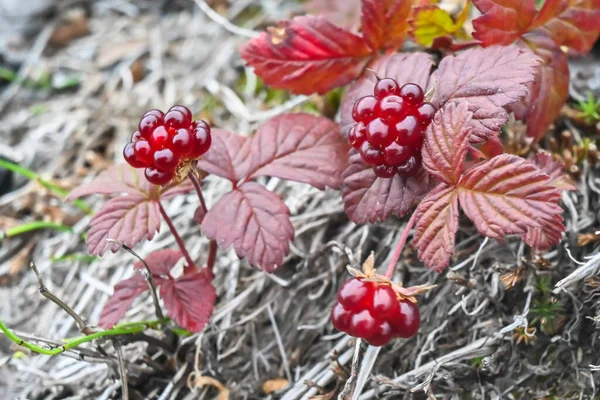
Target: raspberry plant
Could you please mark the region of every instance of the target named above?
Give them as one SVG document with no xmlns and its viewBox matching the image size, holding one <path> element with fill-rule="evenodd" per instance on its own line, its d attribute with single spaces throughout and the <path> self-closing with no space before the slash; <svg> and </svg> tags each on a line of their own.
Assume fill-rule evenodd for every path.
<svg viewBox="0 0 600 400">
<path fill-rule="evenodd" d="M 361 0 L 361 35 L 336 26 L 324 17 L 302 16 L 281 23 L 241 46 L 241 56 L 268 85 L 301 94 L 322 93 L 348 85 L 341 104 L 339 124 L 322 117 L 300 113 L 281 115 L 263 124 L 251 138 L 211 127 L 203 121 L 195 121 L 187 107 L 174 106 L 165 113 L 154 109 L 144 114 L 122 153 L 127 163 L 114 167 L 70 193 L 70 200 L 94 194 L 111 196 L 92 218 L 86 239 L 90 254 L 100 255 L 152 239 L 164 219 L 180 248 L 155 250 L 133 267 L 143 273 L 120 282 L 103 310 L 99 325 L 112 328 L 123 316 L 136 297 L 149 289 L 147 281 L 155 282 L 170 316 L 180 327 L 199 333 L 211 316 L 216 294 L 211 282 L 218 248 L 232 247 L 238 256 L 269 273 L 285 262 L 294 234 L 289 210 L 278 195 L 266 189 L 255 179 L 268 176 L 309 184 L 317 188 L 340 188 L 347 216 L 355 223 L 372 223 L 406 215 L 416 206 L 395 248 L 385 275 L 376 275 L 372 258 L 342 288 L 331 314 L 335 327 L 379 346 L 396 337 L 411 337 L 420 326 L 415 297 L 430 287 L 405 288 L 390 281 L 403 247 L 414 227 L 413 244 L 426 267 L 441 271 L 450 264 L 461 209 L 482 235 L 499 240 L 515 234 L 536 250 L 545 250 L 559 242 L 565 229 L 559 204 L 561 191 L 574 189 L 564 178 L 561 165 L 542 152 L 529 160 L 504 153 L 498 136 L 510 113 L 527 122 L 527 132 L 533 142 L 542 139 L 567 97 L 568 68 L 566 51 L 586 54 L 600 33 L 600 5 L 597 0 L 546 0 L 538 11 L 533 0 L 472 0 L 482 14 L 473 21 L 473 41 L 461 26 L 469 14 L 468 4 L 454 19 L 430 0 Z M 190 257 L 162 202 L 195 191 L 201 204 L 191 218 L 210 242 L 202 263 Z M 209 174 L 228 180 L 233 188 L 209 208 L 202 195 L 202 179 Z M 407 38 L 434 51 L 399 52 Z M 183 272 L 175 275 L 174 268 L 183 259 Z"/>
<path fill-rule="evenodd" d="M 361 35 L 339 27 L 322 16 L 302 16 L 282 22 L 241 46 L 242 57 L 268 85 L 300 94 L 323 94 L 334 88 L 349 85 L 342 99 L 340 118 L 341 130 L 353 147 L 349 153 L 349 165 L 343 175 L 342 194 L 347 216 L 357 224 L 384 221 L 393 216 L 403 217 L 417 205 L 394 251 L 385 276 L 380 279 L 385 288 L 394 287 L 390 280 L 402 249 L 414 226 L 413 244 L 425 266 L 440 271 L 449 265 L 453 253 L 461 208 L 482 235 L 500 240 L 509 235 L 518 235 L 535 250 L 546 250 L 559 242 L 565 229 L 559 204 L 561 191 L 573 189 L 563 178 L 562 166 L 541 154 L 530 160 L 504 153 L 498 136 L 512 111 L 517 118 L 527 121 L 527 133 L 533 142 L 542 139 L 568 96 L 568 68 L 566 50 L 579 53 L 589 52 L 600 31 L 600 4 L 597 0 L 545 1 L 538 11 L 533 0 L 472 0 L 482 14 L 473 21 L 473 40 L 469 40 L 462 26 L 469 13 L 469 2 L 455 19 L 430 0 L 361 0 Z M 334 327 L 375 344 L 385 344 L 393 334 L 385 323 L 386 311 L 373 312 L 371 291 L 384 290 L 359 280 L 343 286 L 332 312 Z M 442 54 L 441 61 L 430 52 L 398 53 L 407 37 Z M 350 300 L 364 295 L 367 300 L 356 303 Z"/>
<path fill-rule="evenodd" d="M 324 118 L 302 113 L 279 116 L 263 124 L 253 136 L 249 137 L 218 129 L 211 130 L 204 121 L 193 122 L 188 109 L 182 106 L 174 106 L 165 114 L 157 110 L 151 110 L 143 115 L 130 143 L 125 146 L 124 156 L 130 165 L 122 164 L 109 169 L 90 182 L 79 187 L 69 195 L 69 199 L 95 194 L 112 196 L 91 219 L 86 239 L 90 254 L 103 255 L 107 250 L 116 251 L 124 244 L 129 249 L 144 239 L 150 240 L 158 232 L 162 218 L 174 235 L 180 249 L 158 249 L 146 256 L 148 268 L 163 300 L 170 317 L 181 327 L 194 332 L 200 332 L 211 316 L 216 294 L 211 284 L 217 249 L 232 246 L 238 256 L 269 273 L 283 263 L 294 235 L 289 210 L 278 195 L 256 182 L 257 177 L 270 176 L 309 184 L 320 189 L 341 187 L 343 169 L 348 165 L 346 154 L 350 146 L 340 134 L 338 125 Z M 196 190 L 200 204 L 191 221 L 200 224 L 202 234 L 211 240 L 203 265 L 192 259 L 161 202 Z M 150 289 L 143 275 L 137 274 L 115 285 L 115 292 L 103 309 L 99 325 L 108 328 L 114 326 L 125 314 L 135 298 Z M 201 179 L 209 174 L 231 181 L 232 189 L 209 209 L 202 196 Z M 184 258 L 183 275 L 172 276 L 173 267 Z M 179 140 L 189 134 L 189 145 L 182 145 Z M 137 262 L 133 268 L 143 272 L 143 263 Z M 168 150 L 171 161 L 165 164 L 163 156 Z M 160 179 L 148 169 L 162 173 Z"/>
</svg>

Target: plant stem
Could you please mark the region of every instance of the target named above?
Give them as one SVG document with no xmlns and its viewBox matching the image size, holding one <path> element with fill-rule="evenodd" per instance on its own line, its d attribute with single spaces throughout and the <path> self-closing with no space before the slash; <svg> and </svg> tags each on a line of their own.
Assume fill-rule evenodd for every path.
<svg viewBox="0 0 600 400">
<path fill-rule="evenodd" d="M 205 216 L 208 211 L 201 188 L 201 185 L 193 170 L 188 176 L 192 182 L 194 186 L 200 202 L 200 203 Z M 216 260 L 216 255 L 218 248 L 217 244 L 215 240 L 210 240 L 209 247 L 209 253 L 207 259 L 207 267 L 212 271 L 214 264 Z"/>
<path fill-rule="evenodd" d="M 0 330 L 4 332 L 9 339 L 18 345 L 38 353 L 46 355 L 57 355 L 82 344 L 99 338 L 137 333 L 142 331 L 149 327 L 157 326 L 166 323 L 168 319 L 153 321 L 144 321 L 117 325 L 111 329 L 76 338 L 66 341 L 64 345 L 53 349 L 47 349 L 26 341 L 22 339 L 8 329 L 4 323 L 0 320 Z"/>
<path fill-rule="evenodd" d="M 39 291 L 43 296 L 51 301 L 57 305 L 73 318 L 73 319 L 79 326 L 81 332 L 85 334 L 90 334 L 94 332 L 89 327 L 82 317 L 77 314 L 72 308 L 47 289 L 46 285 L 44 283 L 34 262 L 30 262 L 30 266 L 34 272 L 38 280 L 39 286 Z"/>
<path fill-rule="evenodd" d="M 415 222 L 416 218 L 416 212 L 413 212 L 412 216 L 406 225 L 402 234 L 402 235 L 398 241 L 396 247 L 392 256 L 385 275 L 386 277 L 391 279 L 396 265 L 399 259 L 410 232 Z"/>
<path fill-rule="evenodd" d="M 171 220 L 161 203 L 159 201 L 159 206 L 160 212 L 163 218 L 167 224 L 173 235 L 176 241 L 188 264 L 188 267 L 191 267 L 195 265 L 190 256 L 183 242 Z"/>
</svg>

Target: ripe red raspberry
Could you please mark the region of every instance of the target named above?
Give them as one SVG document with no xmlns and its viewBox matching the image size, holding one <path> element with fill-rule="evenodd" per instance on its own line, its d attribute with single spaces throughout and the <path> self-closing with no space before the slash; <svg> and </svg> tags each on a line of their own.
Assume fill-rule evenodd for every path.
<svg viewBox="0 0 600 400">
<path fill-rule="evenodd" d="M 178 168 L 185 163 L 199 158 L 207 152 L 211 144 L 211 129 L 205 121 L 193 121 L 191 111 L 183 106 L 177 105 L 170 108 L 166 114 L 159 110 L 150 110 L 143 115 L 139 123 L 137 131 L 132 134 L 130 141 L 124 148 L 123 153 L 125 159 L 133 168 L 145 168 L 145 176 L 148 181 L 157 185 L 167 185 L 175 176 Z"/>
<path fill-rule="evenodd" d="M 356 337 L 361 338 L 370 344 L 376 346 L 381 346 L 386 344 L 395 337 L 408 338 L 413 336 L 420 327 L 420 314 L 417 306 L 409 300 L 398 300 L 395 291 L 388 285 L 375 282 L 366 282 L 358 278 L 352 278 L 344 283 L 338 293 L 338 300 L 331 311 L 331 319 L 335 328 Z"/>
<path fill-rule="evenodd" d="M 357 149 L 366 163 L 373 166 L 374 173 L 379 177 L 389 178 L 397 174 L 401 176 L 414 176 L 421 167 L 421 159 L 420 154 L 423 141 L 423 134 L 436 112 L 436 108 L 430 103 L 424 102 L 424 94 L 422 89 L 414 83 L 408 83 L 401 87 L 391 77 L 378 80 L 374 87 L 374 96 L 366 96 L 357 100 L 353 107 L 352 116 L 357 123 L 350 129 L 348 138 L 352 146 Z"/>
</svg>

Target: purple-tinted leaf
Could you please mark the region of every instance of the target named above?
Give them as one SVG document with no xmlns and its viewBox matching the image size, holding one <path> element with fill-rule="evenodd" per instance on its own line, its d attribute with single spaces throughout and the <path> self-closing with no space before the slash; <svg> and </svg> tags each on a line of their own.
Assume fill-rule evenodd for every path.
<svg viewBox="0 0 600 400">
<path fill-rule="evenodd" d="M 202 270 L 196 273 L 183 275 L 175 280 L 167 280 L 163 282 L 160 288 L 160 295 L 163 300 L 169 316 L 181 327 L 195 333 L 201 332 L 209 320 L 213 312 L 216 296 L 216 292 L 211 283 L 210 273 L 206 270 Z"/>
<path fill-rule="evenodd" d="M 497 135 L 504 124 L 508 119 L 508 115 L 504 108 L 514 103 L 527 94 L 526 84 L 534 79 L 535 68 L 540 59 L 530 51 L 524 50 L 515 45 L 508 46 L 494 46 L 483 49 L 479 48 L 470 49 L 456 56 L 448 56 L 443 59 L 435 73 L 435 87 L 432 101 L 438 108 L 450 100 L 466 100 L 473 115 L 472 123 L 473 129 L 470 141 L 476 143 L 485 141 L 488 137 Z"/>
<path fill-rule="evenodd" d="M 433 65 L 433 60 L 431 56 L 425 53 L 403 53 L 383 56 L 375 60 L 369 67 L 372 70 L 381 78 L 388 77 L 395 79 L 400 86 L 410 82 L 418 84 L 423 88 L 427 87 L 430 71 Z M 352 109 L 356 101 L 361 97 L 369 95 L 373 95 L 373 91 L 377 78 L 373 72 L 366 70 L 359 79 L 352 83 L 344 95 L 341 104 L 341 132 L 345 136 L 350 128 L 355 122 L 352 118 Z"/>
<path fill-rule="evenodd" d="M 345 85 L 357 77 L 371 57 L 371 51 L 363 38 L 331 24 L 326 18 L 314 16 L 300 16 L 290 20 L 280 22 L 278 26 L 274 27 L 245 43 L 240 50 L 242 57 L 268 85 L 300 94 L 325 93 L 331 89 Z"/>
<path fill-rule="evenodd" d="M 67 200 L 71 201 L 81 197 L 96 194 L 112 195 L 125 193 L 134 195 L 147 194 L 153 189 L 154 185 L 152 185 L 146 180 L 142 169 L 135 169 L 126 164 L 118 164 L 107 169 L 90 182 L 82 185 L 75 189 L 68 195 Z M 156 190 L 155 194 L 159 194 Z"/>
<path fill-rule="evenodd" d="M 182 252 L 180 250 L 168 249 L 161 249 L 149 253 L 144 259 L 154 277 L 159 277 L 161 276 L 168 277 L 171 270 L 175 265 L 183 256 Z M 141 269 L 144 268 L 143 262 L 139 261 L 134 264 L 134 269 Z"/>
<path fill-rule="evenodd" d="M 531 160 L 542 172 L 550 176 L 551 179 L 549 184 L 562 190 L 573 191 L 577 190 L 577 186 L 570 177 L 570 176 L 565 173 L 565 165 L 561 162 L 553 159 L 551 154 L 545 151 L 538 153 Z"/>
<path fill-rule="evenodd" d="M 114 294 L 112 295 L 104 306 L 99 319 L 99 326 L 108 329 L 112 328 L 122 318 L 133 303 L 136 297 L 149 289 L 148 284 L 141 274 L 137 273 L 135 275 L 118 283 L 114 288 Z"/>
<path fill-rule="evenodd" d="M 160 199 L 165 201 L 181 195 L 189 193 L 194 190 L 194 186 L 190 180 L 186 178 L 178 184 L 173 186 L 166 186 L 165 188 L 161 188 L 161 194 Z"/>
<path fill-rule="evenodd" d="M 101 173 L 94 179 L 90 182 L 82 185 L 75 189 L 68 195 L 67 200 L 71 201 L 81 197 L 94 194 L 113 195 L 127 194 L 134 195 L 143 195 L 150 199 L 160 199 L 167 200 L 181 194 L 189 193 L 193 188 L 191 182 L 187 179 L 177 185 L 164 187 L 151 184 L 146 180 L 143 169 L 136 169 L 126 164 L 119 164 L 109 168 Z"/>
<path fill-rule="evenodd" d="M 215 239 L 220 248 L 227 248 L 232 244 L 237 255 L 241 258 L 246 257 L 250 263 L 270 272 L 283 263 L 284 258 L 289 252 L 290 241 L 294 238 L 294 229 L 291 223 L 289 210 L 280 197 L 254 182 L 247 182 L 222 197 L 216 205 L 211 208 L 204 218 L 202 225 L 202 231 L 210 239 Z"/>
<path fill-rule="evenodd" d="M 460 204 L 465 213 L 473 222 L 480 233 L 491 238 L 500 239 L 505 235 L 526 233 L 529 228 L 540 228 L 547 222 L 555 221 L 556 216 L 561 214 L 562 208 L 558 205 L 561 191 L 550 184 L 550 177 L 529 161 L 513 155 L 503 154 L 480 164 L 467 171 L 458 183 L 458 192 Z"/>
<path fill-rule="evenodd" d="M 350 157 L 350 164 L 344 173 L 343 190 L 342 194 L 346 213 L 353 222 L 360 224 L 367 222 L 384 221 L 392 215 L 401 216 L 406 214 L 421 197 L 429 191 L 429 175 L 423 170 L 415 177 L 406 178 L 396 175 L 392 178 L 380 178 L 376 177 L 371 166 L 364 163 L 358 153 L 352 149 Z"/>
<path fill-rule="evenodd" d="M 522 236 L 523 241 L 530 246 L 539 251 L 546 251 L 559 243 L 566 228 L 564 227 L 562 216 L 556 215 L 554 221 L 544 221 L 540 228 L 535 228 L 529 227 L 525 235 Z"/>
<path fill-rule="evenodd" d="M 111 243 L 105 239 L 115 239 L 128 246 L 133 247 L 144 238 L 150 240 L 159 229 L 160 223 L 159 203 L 139 194 L 115 197 L 107 201 L 94 216 L 89 223 L 91 227 L 87 234 L 88 252 L 93 255 L 103 255 L 109 249 L 115 252 L 119 249 L 119 244 Z"/>
<path fill-rule="evenodd" d="M 470 125 L 472 113 L 468 111 L 468 105 L 464 100 L 459 103 L 451 102 L 446 104 L 443 108 L 436 113 L 434 119 L 427 129 L 425 134 L 424 145 L 422 149 L 423 165 L 428 172 L 442 181 L 451 185 L 457 183 L 463 170 L 463 166 L 469 143 L 469 137 L 472 129 Z"/>
<path fill-rule="evenodd" d="M 245 174 L 245 162 L 249 154 L 250 144 L 247 137 L 246 137 L 220 129 L 212 129 L 212 144 L 209 150 L 198 162 L 198 167 L 207 172 L 235 182 L 239 181 Z"/>
<path fill-rule="evenodd" d="M 459 213 L 457 192 L 455 187 L 450 187 L 442 183 L 429 193 L 419 204 L 416 210 L 416 221 L 413 245 L 418 251 L 418 256 L 425 264 L 427 268 L 434 268 L 438 273 L 449 265 L 450 257 L 454 254 L 455 236 L 458 229 L 458 221 Z"/>
<path fill-rule="evenodd" d="M 250 178 L 261 176 L 274 176 L 284 179 L 307 183 L 322 190 L 326 187 L 339 188 L 342 180 L 342 173 L 348 164 L 347 157 L 349 146 L 347 142 L 339 133 L 339 128 L 337 124 L 325 118 L 303 113 L 285 114 L 272 119 L 260 127 L 252 140 L 248 173 Z"/>
</svg>

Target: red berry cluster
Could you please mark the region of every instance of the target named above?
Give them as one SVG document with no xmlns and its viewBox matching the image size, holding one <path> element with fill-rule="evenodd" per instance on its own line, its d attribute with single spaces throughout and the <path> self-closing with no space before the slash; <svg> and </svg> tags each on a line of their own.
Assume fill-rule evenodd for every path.
<svg viewBox="0 0 600 400">
<path fill-rule="evenodd" d="M 177 105 L 170 108 L 166 114 L 159 110 L 150 110 L 143 115 L 138 126 L 138 131 L 134 132 L 129 142 L 125 147 L 123 153 L 125 160 L 135 168 L 145 168 L 145 175 L 148 181 L 157 185 L 165 185 L 173 179 L 179 165 L 187 161 L 199 158 L 209 150 L 211 143 L 211 129 L 205 121 L 193 121 L 191 111 L 186 107 Z"/>
<path fill-rule="evenodd" d="M 352 336 L 364 339 L 368 343 L 375 346 L 381 346 L 386 344 L 394 337 L 408 338 L 413 336 L 420 327 L 420 314 L 417 306 L 409 300 L 398 300 L 394 291 L 389 285 L 363 281 L 358 278 L 353 278 L 344 283 L 338 293 L 338 301 L 333 308 L 331 314 L 331 319 L 335 328 Z"/>
<path fill-rule="evenodd" d="M 353 107 L 352 116 L 357 123 L 349 130 L 349 140 L 353 147 L 359 151 L 363 160 L 368 164 L 373 165 L 373 170 L 378 177 L 389 178 L 397 174 L 404 176 L 414 176 L 421 167 L 421 150 L 423 139 L 423 132 L 434 116 L 436 109 L 431 103 L 424 102 L 424 93 L 420 86 L 412 83 L 408 83 L 400 87 L 395 80 L 389 78 L 379 79 L 374 88 L 374 96 L 366 96 L 357 100 Z"/>
</svg>

